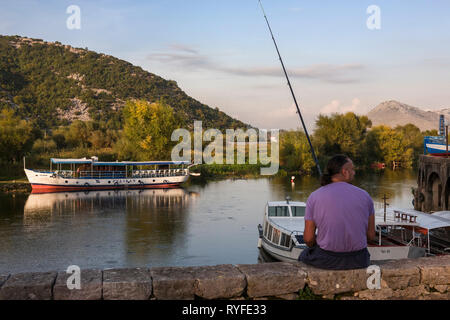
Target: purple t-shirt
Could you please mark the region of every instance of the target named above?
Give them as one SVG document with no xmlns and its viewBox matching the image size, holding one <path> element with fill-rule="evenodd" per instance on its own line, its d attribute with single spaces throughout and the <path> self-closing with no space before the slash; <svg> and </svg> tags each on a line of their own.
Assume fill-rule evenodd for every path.
<svg viewBox="0 0 450 320">
<path fill-rule="evenodd" d="M 316 242 L 322 249 L 335 252 L 348 252 L 360 250 L 367 247 L 367 238 L 368 220 L 370 215 L 374 214 L 374 207 L 372 199 L 367 192 L 351 184 L 344 182 L 334 182 L 318 189 L 309 195 L 306 205 L 305 220 L 313 220 L 317 228 Z"/>
</svg>

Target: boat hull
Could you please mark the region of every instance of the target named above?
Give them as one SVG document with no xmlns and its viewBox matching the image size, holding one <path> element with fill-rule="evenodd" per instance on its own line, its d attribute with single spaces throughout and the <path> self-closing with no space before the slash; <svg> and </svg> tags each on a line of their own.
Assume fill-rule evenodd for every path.
<svg viewBox="0 0 450 320">
<path fill-rule="evenodd" d="M 159 188 L 174 188 L 178 187 L 188 179 L 189 175 L 141 178 L 126 178 L 114 179 L 112 178 L 104 179 L 67 178 L 55 175 L 53 172 L 42 172 L 26 169 L 24 170 L 32 187 L 32 193 L 48 193 L 53 192 L 76 191 L 102 190 L 115 189 L 136 189 Z"/>
<path fill-rule="evenodd" d="M 370 254 L 370 260 L 374 261 L 395 260 L 413 258 L 424 257 L 426 253 L 426 249 L 412 246 L 377 246 L 368 246 L 368 250 Z M 282 248 L 273 244 L 262 236 L 260 239 L 259 246 L 265 250 L 265 252 L 273 258 L 280 261 L 287 262 L 293 262 L 298 261 L 298 258 L 304 248 L 296 246 L 289 249 Z"/>
<path fill-rule="evenodd" d="M 280 247 L 273 244 L 269 241 L 262 237 L 260 242 L 260 247 L 264 249 L 266 253 L 270 255 L 273 258 L 277 260 L 285 262 L 289 262 L 298 261 L 298 258 L 303 249 L 305 249 L 297 246 L 293 247 L 290 249 Z"/>
</svg>

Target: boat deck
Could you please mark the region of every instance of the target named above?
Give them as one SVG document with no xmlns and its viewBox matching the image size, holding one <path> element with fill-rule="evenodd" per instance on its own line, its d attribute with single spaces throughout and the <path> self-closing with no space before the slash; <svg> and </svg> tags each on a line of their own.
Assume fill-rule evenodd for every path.
<svg viewBox="0 0 450 320">
<path fill-rule="evenodd" d="M 285 229 L 289 233 L 293 231 L 297 231 L 303 233 L 304 231 L 304 218 L 302 217 L 294 217 L 296 218 L 288 217 L 269 217 L 270 220 L 275 224 L 283 229 Z"/>
</svg>

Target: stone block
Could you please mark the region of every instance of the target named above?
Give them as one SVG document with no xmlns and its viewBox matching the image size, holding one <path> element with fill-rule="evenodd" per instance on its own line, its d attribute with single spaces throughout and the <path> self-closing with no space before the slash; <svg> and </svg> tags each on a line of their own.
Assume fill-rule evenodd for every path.
<svg viewBox="0 0 450 320">
<path fill-rule="evenodd" d="M 377 290 L 373 289 L 373 290 L 369 289 L 357 292 L 354 296 L 359 299 L 362 300 L 382 300 L 391 299 L 394 293 L 394 291 L 390 288 L 384 288 Z"/>
<path fill-rule="evenodd" d="M 427 295 L 423 296 L 418 299 L 422 300 L 450 300 L 450 292 L 444 293 L 440 293 L 434 292 Z"/>
<path fill-rule="evenodd" d="M 138 268 L 127 268 L 123 269 L 108 269 L 103 271 L 103 299 L 108 300 L 148 300 L 152 293 L 152 281 L 148 269 Z"/>
<path fill-rule="evenodd" d="M 2 286 L 0 289 L 0 300 L 52 300 L 52 287 L 56 279 L 57 272 L 44 272 L 42 273 L 22 273 L 11 275 Z"/>
<path fill-rule="evenodd" d="M 274 296 L 282 295 L 292 293 L 297 293 L 305 287 L 306 274 L 298 265 L 297 263 L 276 262 L 272 263 L 268 263 L 248 265 L 237 265 L 237 268 L 245 275 L 247 282 L 247 295 L 251 298 L 255 297 Z"/>
<path fill-rule="evenodd" d="M 9 277 L 9 275 L 0 275 L 0 289 L 1 287 L 6 281 Z"/>
<path fill-rule="evenodd" d="M 450 255 L 445 255 L 443 256 L 429 257 L 417 259 L 417 265 L 420 269 L 421 275 L 421 283 L 428 285 L 450 285 Z"/>
<path fill-rule="evenodd" d="M 69 289 L 67 286 L 67 280 L 72 275 L 65 272 L 59 272 L 53 290 L 53 296 L 54 300 L 102 300 L 102 270 L 92 269 L 88 270 L 81 270 L 80 278 L 81 282 L 81 289 Z"/>
<path fill-rule="evenodd" d="M 241 296 L 246 287 L 246 280 L 244 275 L 234 265 L 218 265 L 216 266 L 212 266 L 194 267 L 194 276 L 195 280 L 194 285 L 194 294 L 199 297 L 206 299 L 226 299 Z"/>
<path fill-rule="evenodd" d="M 417 285 L 419 286 L 414 286 L 408 287 L 404 289 L 399 290 L 395 290 L 393 293 L 392 299 L 405 300 L 416 300 L 426 296 L 430 294 L 430 293 L 425 285 Z"/>
<path fill-rule="evenodd" d="M 443 293 L 448 292 L 446 291 L 450 288 L 449 287 L 448 285 L 433 285 L 432 287 L 438 291 L 438 292 Z"/>
<path fill-rule="evenodd" d="M 153 295 L 158 300 L 190 300 L 194 299 L 195 295 L 194 282 L 195 284 L 195 267 L 157 267 L 149 269 L 152 278 L 153 288 Z"/>
<path fill-rule="evenodd" d="M 274 298 L 285 300 L 298 300 L 299 298 L 299 294 L 297 293 L 291 293 L 289 294 L 279 295 Z"/>
<path fill-rule="evenodd" d="M 367 288 L 367 280 L 370 275 L 367 273 L 366 269 L 340 270 L 328 270 L 316 268 L 305 264 L 301 262 L 297 263 L 307 274 L 307 284 L 314 294 L 319 295 L 332 295 L 340 293 L 361 291 Z"/>
<path fill-rule="evenodd" d="M 420 283 L 420 270 L 417 266 L 413 259 L 405 259 L 403 260 L 391 261 L 391 262 L 384 264 L 380 266 L 382 279 L 383 287 L 388 287 L 395 290 L 398 289 L 404 289 L 411 286 L 418 286 Z"/>
</svg>

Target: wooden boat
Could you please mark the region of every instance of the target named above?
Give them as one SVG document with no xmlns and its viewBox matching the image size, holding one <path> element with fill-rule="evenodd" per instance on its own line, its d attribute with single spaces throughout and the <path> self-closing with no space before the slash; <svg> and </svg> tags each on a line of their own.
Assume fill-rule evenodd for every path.
<svg viewBox="0 0 450 320">
<path fill-rule="evenodd" d="M 263 249 L 276 260 L 285 261 L 297 261 L 299 256 L 303 249 L 307 247 L 303 240 L 304 224 L 304 217 L 306 206 L 304 202 L 287 201 L 278 201 L 268 202 L 265 209 L 263 225 L 258 225 L 259 234 L 258 247 Z M 426 253 L 426 249 L 417 245 L 416 242 L 418 241 L 415 230 L 419 225 L 409 214 L 407 219 L 396 219 L 395 216 L 387 215 L 386 220 L 383 213 L 376 212 L 376 228 L 378 240 L 368 244 L 368 248 L 372 261 L 401 259 L 423 257 Z M 407 233 L 411 233 L 411 239 L 407 242 L 395 241 L 395 237 L 389 238 L 388 234 Z"/>
<path fill-rule="evenodd" d="M 98 161 L 97 157 L 74 159 L 62 159 L 52 158 L 50 161 L 50 170 L 38 170 L 26 169 L 24 164 L 25 173 L 32 187 L 32 193 L 90 190 L 116 189 L 133 188 L 139 189 L 148 188 L 171 188 L 176 187 L 188 180 L 189 174 L 190 162 L 158 161 L 152 161 L 134 162 L 136 161 L 108 162 Z M 52 168 L 56 165 L 56 171 Z"/>
</svg>

